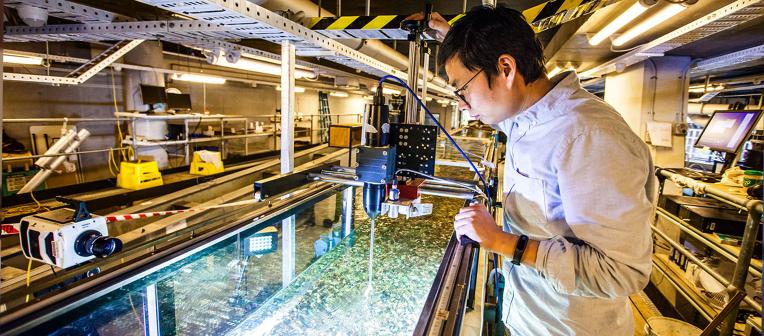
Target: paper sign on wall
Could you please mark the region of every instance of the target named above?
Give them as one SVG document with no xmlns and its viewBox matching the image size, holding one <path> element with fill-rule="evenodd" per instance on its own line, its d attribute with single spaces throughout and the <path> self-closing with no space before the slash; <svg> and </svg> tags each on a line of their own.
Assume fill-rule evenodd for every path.
<svg viewBox="0 0 764 336">
<path fill-rule="evenodd" d="M 672 147 L 672 123 L 668 122 L 647 122 L 647 128 L 650 139 L 651 144 L 655 146 L 666 147 Z"/>
</svg>

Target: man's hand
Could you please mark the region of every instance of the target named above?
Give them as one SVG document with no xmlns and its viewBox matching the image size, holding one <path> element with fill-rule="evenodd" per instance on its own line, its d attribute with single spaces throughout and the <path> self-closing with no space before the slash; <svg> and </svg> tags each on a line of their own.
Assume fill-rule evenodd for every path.
<svg viewBox="0 0 764 336">
<path fill-rule="evenodd" d="M 442 42 L 448 32 L 451 28 L 448 22 L 437 12 L 432 12 L 430 20 L 428 23 L 429 27 L 435 33 L 429 35 L 434 35 L 434 37 L 437 41 Z M 420 12 L 411 15 L 406 18 L 406 20 L 424 20 L 424 13 Z"/>
<path fill-rule="evenodd" d="M 457 237 L 466 236 L 479 243 L 483 246 L 491 250 L 495 248 L 504 231 L 499 228 L 491 215 L 483 204 L 476 204 L 461 209 L 459 213 L 455 216 L 455 221 L 454 225 Z"/>
</svg>

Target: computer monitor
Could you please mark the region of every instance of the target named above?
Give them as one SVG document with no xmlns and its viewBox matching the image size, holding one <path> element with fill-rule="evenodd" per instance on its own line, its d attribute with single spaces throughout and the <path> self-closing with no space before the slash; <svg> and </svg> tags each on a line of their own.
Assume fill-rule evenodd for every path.
<svg viewBox="0 0 764 336">
<path fill-rule="evenodd" d="M 735 154 L 739 151 L 742 145 L 757 124 L 762 114 L 762 110 L 737 110 L 733 111 L 715 111 L 695 143 L 695 147 L 708 148 L 712 150 Z"/>
<path fill-rule="evenodd" d="M 192 108 L 191 102 L 191 98 L 189 94 L 183 94 L 167 93 L 167 103 L 169 109 L 180 110 L 191 110 Z"/>
<path fill-rule="evenodd" d="M 153 105 L 161 103 L 167 103 L 167 97 L 165 91 L 165 87 L 157 86 L 145 85 L 141 84 L 140 87 L 141 91 L 142 101 L 145 104 L 150 105 L 150 109 L 153 110 Z"/>
</svg>

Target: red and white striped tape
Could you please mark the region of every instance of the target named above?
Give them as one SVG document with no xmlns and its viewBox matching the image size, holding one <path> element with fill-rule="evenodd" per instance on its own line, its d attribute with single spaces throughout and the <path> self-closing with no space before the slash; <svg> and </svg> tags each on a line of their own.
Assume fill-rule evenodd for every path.
<svg viewBox="0 0 764 336">
<path fill-rule="evenodd" d="M 259 202 L 255 199 L 222 204 L 218 205 L 203 207 L 178 210 L 174 210 L 151 212 L 105 216 L 108 223 L 122 221 L 160 216 L 171 215 L 181 213 L 204 211 L 211 209 L 245 205 Z"/>
</svg>

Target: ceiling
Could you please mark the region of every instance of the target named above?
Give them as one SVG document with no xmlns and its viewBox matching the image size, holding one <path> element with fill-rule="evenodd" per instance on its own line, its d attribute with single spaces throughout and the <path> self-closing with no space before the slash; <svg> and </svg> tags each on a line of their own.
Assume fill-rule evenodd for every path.
<svg viewBox="0 0 764 336">
<path fill-rule="evenodd" d="M 589 45 L 587 36 L 597 32 L 638 0 L 610 0 L 608 5 L 591 15 L 585 16 L 539 34 L 539 38 L 546 47 L 547 66 L 572 64 L 580 73 L 628 53 L 624 51 L 660 37 L 738 0 L 700 0 L 679 14 L 656 26 L 618 51 L 611 48 L 609 41 L 604 41 L 598 46 Z M 764 14 L 754 19 L 722 31 L 665 51 L 666 55 L 688 56 L 698 61 L 750 48 L 764 45 Z M 178 19 L 169 12 L 135 1 L 74 0 L 76 2 L 135 18 L 139 20 Z M 704 82 L 707 75 L 710 80 L 764 74 L 764 57 L 716 70 L 693 73 L 692 83 Z M 408 14 L 424 10 L 426 0 L 372 0 L 370 8 L 371 15 Z M 342 4 L 341 15 L 364 15 L 366 1 L 311 0 L 318 8 L 319 2 L 328 12 L 339 13 L 338 2 Z M 467 8 L 481 4 L 479 0 L 442 0 L 433 2 L 435 11 L 446 14 L 454 14 L 462 12 L 463 5 Z M 546 1 L 540 0 L 514 0 L 498 2 L 521 11 Z M 277 52 L 278 46 L 262 41 L 242 41 L 243 44 Z M 638 24 L 639 20 L 667 5 L 667 0 L 661 0 L 630 25 Z M 405 55 L 409 51 L 406 41 L 397 42 L 384 41 Z M 15 24 L 13 11 L 6 9 L 10 25 Z M 51 19 L 50 23 L 65 23 L 59 19 Z M 719 20 L 716 25 L 725 25 L 725 20 Z M 764 0 L 756 4 L 764 7 Z M 628 29 L 629 24 L 620 31 Z"/>
</svg>

